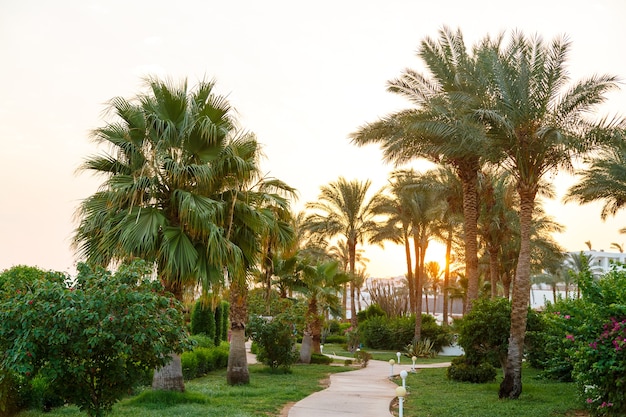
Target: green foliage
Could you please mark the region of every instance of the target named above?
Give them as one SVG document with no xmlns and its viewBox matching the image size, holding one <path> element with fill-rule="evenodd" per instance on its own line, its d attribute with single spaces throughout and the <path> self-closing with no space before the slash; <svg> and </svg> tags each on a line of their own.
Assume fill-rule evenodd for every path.
<svg viewBox="0 0 626 417">
<path fill-rule="evenodd" d="M 506 360 L 508 345 L 508 339 L 510 331 L 511 304 L 509 300 L 504 298 L 478 299 L 473 302 L 471 311 L 455 323 L 459 334 L 458 343 L 463 349 L 465 353 L 465 362 L 472 365 L 477 365 L 484 362 L 488 362 L 492 364 L 502 364 Z"/>
<path fill-rule="evenodd" d="M 299 356 L 295 348 L 296 342 L 296 337 L 292 323 L 294 322 L 290 314 L 283 313 L 268 319 L 257 316 L 252 317 L 248 326 L 248 331 L 251 336 L 253 341 L 257 343 L 259 351 L 257 355 L 257 359 L 274 370 L 280 367 L 287 370 L 296 362 Z"/>
<path fill-rule="evenodd" d="M 468 361 L 466 357 L 462 356 L 452 360 L 451 365 L 447 370 L 447 377 L 452 380 L 461 382 L 484 383 L 494 381 L 497 373 L 496 368 L 488 362 L 483 362 L 478 364 L 474 364 Z"/>
<path fill-rule="evenodd" d="M 438 352 L 434 348 L 434 342 L 427 338 L 424 338 L 419 340 L 414 339 L 410 344 L 406 346 L 405 351 L 405 356 L 411 358 L 414 356 L 420 358 L 432 358 L 436 356 Z"/>
<path fill-rule="evenodd" d="M 22 399 L 20 395 L 20 382 L 19 378 L 16 374 L 0 368 L 0 417 L 8 417 L 14 415 L 22 406 Z"/>
<path fill-rule="evenodd" d="M 205 334 L 207 337 L 215 339 L 216 327 L 216 322 L 214 312 L 209 305 L 199 300 L 194 305 L 191 315 L 191 333 L 194 335 L 201 334 Z"/>
<path fill-rule="evenodd" d="M 333 334 L 326 336 L 323 343 L 341 344 L 345 344 L 347 343 L 347 339 L 345 335 L 340 335 Z"/>
<path fill-rule="evenodd" d="M 151 270 L 144 262 L 135 262 L 130 265 L 122 265 L 115 274 L 100 268 L 95 270 L 84 264 L 78 264 L 79 273 L 71 287 L 66 286 L 67 277 L 53 273 L 31 285 L 18 282 L 5 282 L 0 297 L 0 350 L 6 352 L 2 359 L 1 367 L 28 378 L 39 374 L 46 379 L 55 381 L 55 386 L 64 398 L 92 416 L 102 416 L 145 375 L 145 371 L 166 365 L 171 352 L 181 352 L 188 344 L 181 312 L 182 306 L 175 299 L 162 294 L 163 288 L 158 281 L 150 279 Z"/>
<path fill-rule="evenodd" d="M 214 314 L 216 326 L 215 331 L 214 343 L 217 347 L 223 339 L 224 330 L 221 324 L 223 316 L 228 313 L 223 310 L 223 306 L 220 302 L 216 307 Z M 226 334 L 227 336 L 227 329 Z M 220 323 L 220 325 L 217 324 Z"/>
<path fill-rule="evenodd" d="M 374 303 L 369 306 L 365 309 L 358 312 L 357 314 L 358 322 L 362 322 L 369 319 L 373 317 L 382 317 L 386 316 L 386 314 L 379 305 Z"/>
<path fill-rule="evenodd" d="M 369 348 L 374 349 L 402 351 L 413 341 L 415 328 L 415 316 L 390 318 L 381 316 L 375 316 L 360 324 L 359 331 L 363 344 Z M 422 316 L 422 324 L 421 339 L 430 339 L 433 343 L 433 348 L 436 352 L 440 351 L 442 347 L 450 344 L 452 339 L 450 333 L 443 327 L 438 325 L 433 317 L 424 313 Z"/>
<path fill-rule="evenodd" d="M 373 357 L 370 353 L 366 351 L 358 348 L 354 355 L 355 359 L 356 362 L 363 368 L 367 367 L 369 360 Z"/>
<path fill-rule="evenodd" d="M 310 363 L 313 364 L 323 364 L 327 365 L 332 364 L 333 360 L 332 358 L 325 355 L 316 353 L 312 353 Z"/>
<path fill-rule="evenodd" d="M 228 342 L 229 326 L 229 319 L 230 303 L 224 300 L 223 299 L 220 303 L 222 312 L 221 317 L 221 321 L 215 323 L 220 323 L 221 329 L 220 334 L 221 338 L 220 342 Z M 216 345 L 220 346 L 220 343 L 216 341 Z"/>
<path fill-rule="evenodd" d="M 210 348 L 215 347 L 214 339 L 204 334 L 199 334 L 195 335 L 191 335 L 189 338 L 192 342 L 194 346 L 199 347 Z"/>
</svg>

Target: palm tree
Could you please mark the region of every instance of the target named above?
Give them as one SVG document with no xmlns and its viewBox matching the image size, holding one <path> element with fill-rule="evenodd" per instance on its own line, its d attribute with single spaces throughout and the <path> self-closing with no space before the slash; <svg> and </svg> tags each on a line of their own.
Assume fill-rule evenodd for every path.
<svg viewBox="0 0 626 417">
<path fill-rule="evenodd" d="M 602 148 L 598 154 L 586 160 L 590 167 L 578 174 L 581 178 L 580 182 L 571 187 L 567 192 L 564 198 L 565 203 L 573 201 L 582 204 L 598 201 L 605 201 L 600 216 L 603 221 L 609 216 L 613 216 L 626 205 L 626 143 L 622 140 L 616 140 L 609 146 Z"/>
<path fill-rule="evenodd" d="M 426 76 L 408 68 L 398 79 L 388 81 L 388 91 L 402 95 L 416 105 L 417 109 L 401 111 L 387 116 L 373 123 L 367 124 L 351 135 L 352 142 L 358 145 L 377 143 L 381 145 L 385 161 L 399 165 L 417 158 L 425 158 L 436 163 L 441 163 L 454 169 L 461 181 L 463 189 L 463 204 L 466 274 L 468 278 L 468 303 L 478 297 L 478 258 L 477 225 L 478 214 L 477 181 L 481 165 L 481 156 L 485 154 L 485 134 L 483 124 L 477 121 L 471 110 L 480 96 L 476 86 L 480 84 L 479 73 L 474 72 L 475 60 L 468 53 L 461 32 L 443 28 L 438 40 L 427 38 L 421 42 L 418 54 L 431 74 Z"/>
<path fill-rule="evenodd" d="M 94 131 L 92 136 L 97 143 L 110 147 L 110 152 L 88 158 L 79 169 L 102 175 L 105 179 L 99 191 L 83 201 L 76 212 L 79 222 L 73 240 L 77 253 L 88 262 L 105 266 L 138 257 L 154 262 L 157 274 L 167 290 L 181 301 L 184 287 L 202 281 L 208 284 L 222 279 L 224 266 L 236 271 L 242 268 L 241 250 L 222 233 L 223 218 L 228 209 L 224 202 L 213 198 L 215 191 L 213 184 L 216 177 L 235 174 L 236 170 L 224 171 L 217 167 L 236 132 L 231 108 L 226 99 L 213 93 L 214 83 L 201 81 L 193 90 L 188 89 L 186 81 L 177 86 L 154 79 L 147 79 L 148 90 L 132 102 L 119 97 L 110 101 L 110 110 L 118 119 Z M 174 357 L 172 365 L 155 374 L 154 388 L 184 390 L 179 357 Z"/>
<path fill-rule="evenodd" d="M 369 180 L 363 182 L 356 180 L 348 181 L 341 176 L 337 181 L 321 187 L 321 193 L 318 201 L 307 203 L 306 207 L 313 212 L 305 219 L 305 226 L 310 232 L 331 238 L 337 236 L 343 237 L 347 245 L 349 256 L 349 273 L 352 278 L 356 273 L 356 262 L 357 244 L 365 243 L 378 227 L 378 223 L 374 219 L 372 208 L 379 197 L 375 195 L 370 201 L 365 199 L 371 183 Z M 357 323 L 355 296 L 355 287 L 352 283 L 350 287 L 351 297 L 351 325 L 356 329 Z"/>
<path fill-rule="evenodd" d="M 339 261 L 339 264 L 342 271 L 348 273 L 350 269 L 350 252 L 345 239 L 341 239 L 331 246 L 325 254 L 332 259 Z M 360 289 L 363 285 L 358 285 L 358 281 L 363 279 L 359 275 L 361 270 L 364 270 L 369 259 L 364 257 L 364 249 L 359 248 L 355 250 L 355 265 L 360 265 L 357 269 L 357 273 L 354 277 L 355 288 L 357 293 L 356 296 L 359 304 L 357 310 L 360 310 Z M 342 290 L 342 318 L 345 319 L 347 311 L 347 296 L 348 286 L 351 285 L 350 281 L 344 283 Z M 373 242 L 372 238 L 369 242 Z"/>
<path fill-rule="evenodd" d="M 304 363 L 310 363 L 312 353 L 321 353 L 320 345 L 324 317 L 322 305 L 333 313 L 339 314 L 340 304 L 338 293 L 343 283 L 348 282 L 348 274 L 341 272 L 338 261 L 331 261 L 314 265 L 306 265 L 301 269 L 295 289 L 306 298 L 308 307 L 305 318 L 305 326 L 300 355 L 300 361 Z"/>
<path fill-rule="evenodd" d="M 522 390 L 521 370 L 531 279 L 531 238 L 533 211 L 540 181 L 549 172 L 562 168 L 571 168 L 572 158 L 588 150 L 593 143 L 597 143 L 611 126 L 605 122 L 594 123 L 584 119 L 596 106 L 604 101 L 606 92 L 616 87 L 616 78 L 612 76 L 595 76 L 577 83 L 565 91 L 568 78 L 564 65 L 571 44 L 564 38 L 557 38 L 548 45 L 539 37 L 527 37 L 520 32 L 513 34 L 510 44 L 504 48 L 501 44 L 501 39 L 483 42 L 478 52 L 480 66 L 489 80 L 489 90 L 484 94 L 485 106 L 476 112 L 489 126 L 489 151 L 495 151 L 493 159 L 502 161 L 504 167 L 514 176 L 520 200 L 520 250 L 513 290 L 511 325 L 507 363 L 504 379 L 500 386 L 499 397 L 518 398 Z"/>
<path fill-rule="evenodd" d="M 437 294 L 440 288 L 441 284 L 441 277 L 443 274 L 441 267 L 438 262 L 434 261 L 430 261 L 425 264 L 426 275 L 428 278 L 429 288 L 433 296 L 433 313 L 436 313 L 437 309 Z M 425 291 L 427 295 L 426 299 L 427 309 L 427 314 L 429 313 L 428 300 L 428 291 Z"/>
</svg>

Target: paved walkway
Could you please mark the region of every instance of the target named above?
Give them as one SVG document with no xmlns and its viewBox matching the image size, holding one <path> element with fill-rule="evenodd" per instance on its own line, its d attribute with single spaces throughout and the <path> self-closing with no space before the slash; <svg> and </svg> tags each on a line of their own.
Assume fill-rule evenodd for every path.
<svg viewBox="0 0 626 417">
<path fill-rule="evenodd" d="M 378 417 L 391 416 L 390 405 L 395 397 L 396 384 L 390 380 L 391 368 L 387 361 L 369 360 L 367 367 L 352 371 L 332 374 L 330 378 L 330 386 L 324 390 L 316 392 L 293 405 L 289 411 L 288 417 Z M 397 376 L 402 370 L 411 371 L 411 364 L 394 365 L 393 372 Z M 428 365 L 416 365 L 416 368 L 431 367 L 448 367 L 449 363 Z"/>
<path fill-rule="evenodd" d="M 288 417 L 391 417 L 390 405 L 394 398 L 397 385 L 390 380 L 391 368 L 387 361 L 370 360 L 366 368 L 362 368 L 351 371 L 331 374 L 329 387 L 321 391 L 316 392 L 293 405 L 289 410 Z M 402 370 L 411 371 L 411 363 L 407 360 L 406 364 L 394 365 L 393 370 L 394 375 L 398 375 Z M 449 367 L 450 363 L 442 363 L 423 365 L 417 364 L 415 368 Z M 250 354 L 248 349 L 248 364 L 256 363 L 255 355 Z M 331 355 L 326 355 L 340 359 L 352 359 Z"/>
</svg>

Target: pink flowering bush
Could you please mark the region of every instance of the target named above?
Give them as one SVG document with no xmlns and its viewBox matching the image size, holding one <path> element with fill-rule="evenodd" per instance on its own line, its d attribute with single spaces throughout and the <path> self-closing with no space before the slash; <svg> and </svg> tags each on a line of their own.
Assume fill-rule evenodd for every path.
<svg viewBox="0 0 626 417">
<path fill-rule="evenodd" d="M 579 386 L 581 394 L 585 398 L 585 403 L 594 415 L 601 416 L 621 416 L 626 415 L 626 318 L 618 319 L 613 317 L 602 327 L 602 331 L 598 337 L 584 346 L 580 346 L 575 354 L 573 375 Z"/>
</svg>

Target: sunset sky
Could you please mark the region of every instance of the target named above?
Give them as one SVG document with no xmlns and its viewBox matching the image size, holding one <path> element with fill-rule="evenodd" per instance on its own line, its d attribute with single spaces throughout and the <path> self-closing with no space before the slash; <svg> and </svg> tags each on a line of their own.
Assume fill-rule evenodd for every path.
<svg viewBox="0 0 626 417">
<path fill-rule="evenodd" d="M 89 131 L 106 123 L 106 101 L 116 96 L 131 98 L 143 88 L 142 77 L 152 75 L 180 80 L 186 77 L 191 85 L 200 79 L 216 79 L 218 92 L 226 94 L 245 128 L 255 133 L 265 149 L 264 171 L 299 189 L 300 197 L 296 209 L 317 197 L 320 187 L 342 176 L 348 179 L 373 180 L 372 193 L 384 185 L 393 167 L 384 165 L 378 147 L 356 148 L 346 137 L 360 126 L 411 104 L 385 91 L 385 82 L 399 75 L 404 68 L 423 68 L 414 51 L 425 37 L 436 37 L 442 25 L 462 29 L 468 47 L 484 36 L 517 29 L 549 39 L 565 33 L 573 42 L 568 64 L 573 80 L 604 72 L 626 78 L 626 4 L 623 0 L 506 2 L 481 0 L 404 1 L 326 0 L 311 2 L 279 0 L 179 1 L 143 0 L 0 0 L 0 190 L 0 270 L 20 263 L 73 273 L 76 259 L 69 245 L 76 222 L 73 215 L 81 200 L 96 191 L 101 180 L 75 172 L 84 158 L 98 151 L 89 140 Z M 623 244 L 626 240 L 617 230 L 626 226 L 626 210 L 602 223 L 599 205 L 561 204 L 560 197 L 574 179 L 561 174 L 553 180 L 559 189 L 559 197 L 545 207 L 568 231 L 555 237 L 566 251 L 586 250 L 585 241 L 590 241 L 595 249 L 609 250 L 612 242 Z M 388 244 L 385 249 L 367 248 L 368 272 L 375 277 L 401 276 L 405 271 L 402 249 Z M 626 86 L 611 94 L 599 114 L 626 113 Z"/>
</svg>

